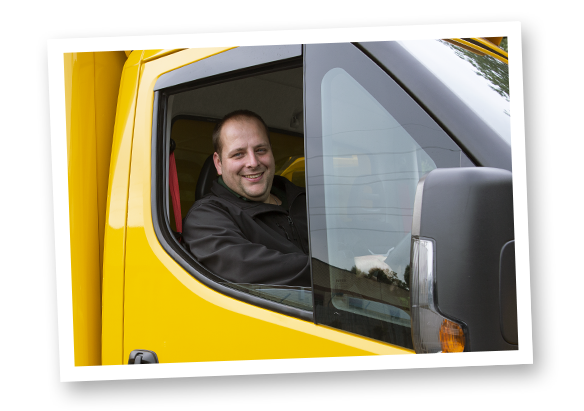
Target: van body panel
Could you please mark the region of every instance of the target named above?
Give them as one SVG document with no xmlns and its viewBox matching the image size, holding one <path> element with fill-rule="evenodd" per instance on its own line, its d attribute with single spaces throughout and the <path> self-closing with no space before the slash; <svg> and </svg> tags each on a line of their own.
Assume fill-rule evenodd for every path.
<svg viewBox="0 0 584 411">
<path fill-rule="evenodd" d="M 123 289 L 126 230 L 127 205 L 130 163 L 136 100 L 139 81 L 139 74 L 142 51 L 132 53 L 125 64 L 120 85 L 113 138 L 108 188 L 106 224 L 105 226 L 102 305 L 102 365 L 122 364 L 123 322 Z"/>
<path fill-rule="evenodd" d="M 103 266 L 103 253 L 104 243 L 105 221 L 108 193 L 108 186 L 110 171 L 110 163 L 117 103 L 120 89 L 121 74 L 127 58 L 123 52 L 100 52 L 95 54 L 95 99 L 96 121 L 95 125 L 97 158 L 97 186 L 100 253 L 100 270 Z"/>
<path fill-rule="evenodd" d="M 75 357 L 75 365 L 97 365 L 101 363 L 99 353 L 101 313 L 99 303 L 100 275 L 99 258 L 98 213 L 96 180 L 95 131 L 95 110 L 94 53 L 71 53 L 65 55 L 65 83 L 66 91 L 68 167 L 71 253 L 71 271 Z"/>
<path fill-rule="evenodd" d="M 185 49 L 161 49 L 157 50 L 145 50 L 143 55 L 142 60 L 143 63 L 149 61 L 155 60 L 155 59 L 169 55 L 179 51 L 184 50 Z"/>
<path fill-rule="evenodd" d="M 75 366 L 101 365 L 101 288 L 104 232 L 110 157 L 115 113 L 121 73 L 126 57 L 123 52 L 88 52 L 84 53 L 65 53 L 64 58 L 66 103 L 69 199 L 70 219 L 72 292 L 75 356 Z"/>
</svg>

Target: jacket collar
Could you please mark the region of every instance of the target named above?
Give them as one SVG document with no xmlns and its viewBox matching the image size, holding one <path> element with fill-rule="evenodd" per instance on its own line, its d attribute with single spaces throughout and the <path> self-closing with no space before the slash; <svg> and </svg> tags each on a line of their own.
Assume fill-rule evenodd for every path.
<svg viewBox="0 0 584 411">
<path fill-rule="evenodd" d="M 255 215 L 262 212 L 271 211 L 276 211 L 285 212 L 281 207 L 266 203 L 253 201 L 245 198 L 239 195 L 225 185 L 219 183 L 218 179 L 214 179 L 211 189 L 213 194 L 235 205 L 243 210 L 250 210 Z M 273 182 L 272 187 L 285 193 L 288 204 L 288 208 L 296 198 L 301 194 L 305 192 L 303 188 L 296 186 L 283 177 L 275 175 Z"/>
</svg>

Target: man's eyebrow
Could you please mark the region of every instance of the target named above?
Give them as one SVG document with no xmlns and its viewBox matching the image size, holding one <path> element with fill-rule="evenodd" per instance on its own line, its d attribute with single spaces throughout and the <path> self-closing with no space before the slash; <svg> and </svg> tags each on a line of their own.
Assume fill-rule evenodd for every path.
<svg viewBox="0 0 584 411">
<path fill-rule="evenodd" d="M 228 152 L 228 156 L 229 155 L 242 151 L 245 151 L 245 147 L 240 147 L 233 149 Z"/>
<path fill-rule="evenodd" d="M 238 152 L 245 151 L 246 149 L 246 147 L 239 147 L 231 150 L 227 153 L 227 155 L 231 155 L 236 153 Z M 253 147 L 254 149 L 266 147 L 270 147 L 270 144 L 268 143 L 261 143 Z"/>
</svg>

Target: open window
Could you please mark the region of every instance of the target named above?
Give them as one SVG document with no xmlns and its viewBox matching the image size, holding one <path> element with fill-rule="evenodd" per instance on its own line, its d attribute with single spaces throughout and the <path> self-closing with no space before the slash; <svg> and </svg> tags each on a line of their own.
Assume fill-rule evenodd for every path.
<svg viewBox="0 0 584 411">
<path fill-rule="evenodd" d="M 155 88 L 155 123 L 153 133 L 153 207 L 156 228 L 166 250 L 191 274 L 212 288 L 242 300 L 290 315 L 312 320 L 312 294 L 309 288 L 271 285 L 237 284 L 224 280 L 221 273 L 212 273 L 198 262 L 180 242 L 175 223 L 175 212 L 169 190 L 169 167 L 168 158 L 172 141 L 180 191 L 180 210 L 183 218 L 194 203 L 209 191 L 212 182 L 217 176 L 213 161 L 212 132 L 216 123 L 227 113 L 240 109 L 246 109 L 258 113 L 268 125 L 277 173 L 300 187 L 305 187 L 304 146 L 303 73 L 302 46 L 293 46 L 244 47 L 233 49 L 173 71 L 160 77 Z"/>
</svg>

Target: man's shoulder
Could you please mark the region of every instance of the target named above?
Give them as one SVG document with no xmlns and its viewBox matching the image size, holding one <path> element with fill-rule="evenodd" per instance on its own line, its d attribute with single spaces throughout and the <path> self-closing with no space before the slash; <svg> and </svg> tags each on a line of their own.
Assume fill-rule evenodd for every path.
<svg viewBox="0 0 584 411">
<path fill-rule="evenodd" d="M 196 211 L 210 210 L 209 211 L 215 210 L 219 210 L 226 207 L 225 201 L 219 196 L 211 191 L 201 198 L 195 201 L 185 216 L 185 220 L 186 219 L 193 216 L 193 214 L 200 214 Z M 212 189 L 216 185 L 218 185 L 216 181 L 214 181 Z"/>
<path fill-rule="evenodd" d="M 211 191 L 195 202 L 186 215 L 185 219 L 190 217 L 195 214 L 199 217 L 204 218 L 207 213 L 229 213 L 246 208 L 246 202 L 238 198 L 232 194 L 215 180 L 212 185 Z"/>
</svg>

